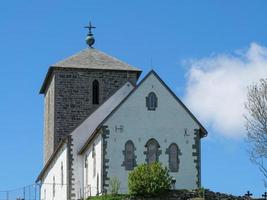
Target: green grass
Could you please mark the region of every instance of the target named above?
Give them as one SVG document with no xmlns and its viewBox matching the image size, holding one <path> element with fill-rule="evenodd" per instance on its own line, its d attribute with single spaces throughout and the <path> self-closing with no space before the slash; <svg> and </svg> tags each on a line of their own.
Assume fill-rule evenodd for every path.
<svg viewBox="0 0 267 200">
<path fill-rule="evenodd" d="M 128 195 L 105 195 L 101 196 L 90 197 L 86 200 L 123 200 L 128 199 L 126 198 L 130 196 Z"/>
</svg>

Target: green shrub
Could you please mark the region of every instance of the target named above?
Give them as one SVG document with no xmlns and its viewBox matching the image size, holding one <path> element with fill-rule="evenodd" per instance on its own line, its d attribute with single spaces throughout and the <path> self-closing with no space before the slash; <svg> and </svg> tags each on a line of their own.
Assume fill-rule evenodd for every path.
<svg viewBox="0 0 267 200">
<path fill-rule="evenodd" d="M 110 184 L 108 185 L 110 185 L 109 189 L 111 194 L 113 195 L 117 195 L 119 191 L 120 187 L 120 183 L 117 177 L 112 178 L 110 180 Z"/>
<path fill-rule="evenodd" d="M 171 178 L 169 175 L 167 168 L 163 168 L 161 164 L 159 163 L 155 163 L 151 164 L 142 164 L 138 166 L 131 172 L 130 173 L 128 179 L 128 184 L 130 195 L 136 196 L 151 197 L 159 195 L 164 193 L 168 191 L 171 187 Z"/>
</svg>

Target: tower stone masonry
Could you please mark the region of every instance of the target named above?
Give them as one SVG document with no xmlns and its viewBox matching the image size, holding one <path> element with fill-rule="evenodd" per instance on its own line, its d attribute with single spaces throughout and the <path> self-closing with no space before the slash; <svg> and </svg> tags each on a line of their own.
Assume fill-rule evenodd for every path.
<svg viewBox="0 0 267 200">
<path fill-rule="evenodd" d="M 44 148 L 44 163 L 46 163 L 61 141 L 64 138 L 80 124 L 87 117 L 128 80 L 135 85 L 138 78 L 141 72 L 140 70 L 120 61 L 97 50 L 92 48 L 88 48 L 70 57 L 51 66 L 49 69 L 41 89 L 39 93 L 44 94 L 45 99 Z M 99 86 L 98 96 L 99 102 L 93 105 L 93 82 L 96 80 Z"/>
</svg>

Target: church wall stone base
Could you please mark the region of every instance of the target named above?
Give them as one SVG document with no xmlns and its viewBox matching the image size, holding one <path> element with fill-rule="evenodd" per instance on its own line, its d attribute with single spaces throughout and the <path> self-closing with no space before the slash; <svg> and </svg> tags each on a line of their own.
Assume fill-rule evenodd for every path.
<svg viewBox="0 0 267 200">
<path fill-rule="evenodd" d="M 152 197 L 148 198 L 142 197 L 134 197 L 126 199 L 128 200 L 249 200 L 247 199 L 254 200 L 263 200 L 260 198 L 249 198 L 245 196 L 236 196 L 229 194 L 222 193 L 210 191 L 211 190 L 206 189 L 205 192 L 205 198 L 199 197 L 199 194 L 197 190 L 191 190 L 193 191 L 187 190 L 173 190 L 169 192 L 168 193 L 158 197 Z"/>
</svg>

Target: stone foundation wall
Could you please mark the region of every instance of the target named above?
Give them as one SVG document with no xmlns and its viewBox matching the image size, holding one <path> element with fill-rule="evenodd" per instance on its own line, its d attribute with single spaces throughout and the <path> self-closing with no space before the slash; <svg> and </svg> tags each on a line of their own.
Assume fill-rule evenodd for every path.
<svg viewBox="0 0 267 200">
<path fill-rule="evenodd" d="M 199 195 L 197 191 L 196 190 L 192 191 L 184 190 L 178 190 L 174 191 L 171 191 L 167 194 L 163 195 L 159 197 L 149 198 L 142 198 L 140 197 L 130 198 L 130 200 L 247 200 L 248 198 L 243 196 L 235 196 L 230 194 L 226 194 L 217 192 L 213 192 L 209 190 L 205 190 L 205 199 L 201 198 L 199 198 Z M 252 200 L 260 200 L 260 198 L 250 198 Z"/>
</svg>

